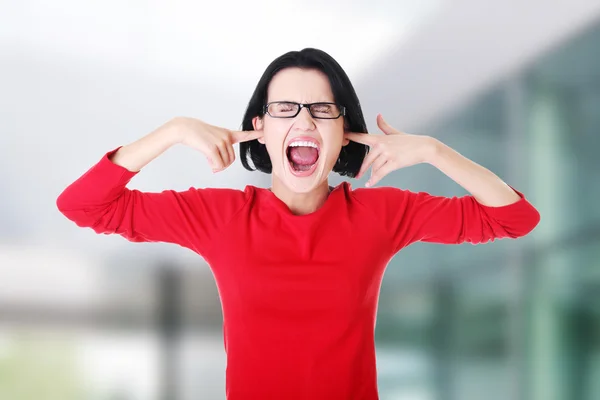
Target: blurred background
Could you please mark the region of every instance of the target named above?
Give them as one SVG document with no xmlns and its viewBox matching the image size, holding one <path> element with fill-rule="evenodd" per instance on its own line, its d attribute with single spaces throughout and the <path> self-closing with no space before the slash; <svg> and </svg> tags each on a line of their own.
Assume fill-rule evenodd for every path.
<svg viewBox="0 0 600 400">
<path fill-rule="evenodd" d="M 155 400 L 224 399 L 225 358 L 219 297 L 208 265 L 187 249 L 161 244 L 134 244 L 79 228 L 59 214 L 54 203 L 60 192 L 108 151 L 143 136 L 176 115 L 192 116 L 233 130 L 240 127 L 243 111 L 263 70 L 277 55 L 307 47 L 320 47 L 339 61 L 355 84 L 371 132 L 377 132 L 375 116 L 380 111 L 393 126 L 407 132 L 434 136 L 490 169 L 527 196 L 543 217 L 534 233 L 518 241 L 505 240 L 481 246 L 416 244 L 400 252 L 388 266 L 381 292 L 376 336 L 380 393 L 382 400 L 452 400 L 457 399 L 600 400 L 600 129 L 600 4 L 597 0 L 505 1 L 460 0 L 278 1 L 79 1 L 1 0 L 0 11 L 0 400 Z M 245 171 L 239 163 L 213 176 L 203 157 L 186 148 L 173 148 L 135 177 L 130 186 L 149 191 L 209 186 L 242 188 L 247 184 L 269 187 L 269 176 Z M 380 183 L 440 195 L 464 195 L 464 190 L 431 166 L 423 165 L 395 172 Z M 352 180 L 354 188 L 366 182 Z"/>
</svg>

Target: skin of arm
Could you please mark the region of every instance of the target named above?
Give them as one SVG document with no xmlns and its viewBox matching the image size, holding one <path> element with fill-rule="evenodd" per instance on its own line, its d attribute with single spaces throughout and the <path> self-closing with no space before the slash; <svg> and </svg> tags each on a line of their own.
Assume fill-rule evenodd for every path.
<svg viewBox="0 0 600 400">
<path fill-rule="evenodd" d="M 434 138 L 428 137 L 428 145 L 424 146 L 425 159 L 427 163 L 431 164 L 469 192 L 480 203 L 487 206 L 497 207 L 512 204 L 519 200 L 520 196 L 508 185 L 492 172 L 486 168 L 465 157 L 453 149 Z"/>
</svg>

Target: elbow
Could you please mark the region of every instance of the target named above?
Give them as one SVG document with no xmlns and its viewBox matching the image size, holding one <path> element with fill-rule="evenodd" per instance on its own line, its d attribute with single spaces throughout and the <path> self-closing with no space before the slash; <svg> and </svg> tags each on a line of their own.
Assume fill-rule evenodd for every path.
<svg viewBox="0 0 600 400">
<path fill-rule="evenodd" d="M 55 202 L 57 209 L 64 215 L 70 219 L 70 215 L 75 213 L 82 208 L 79 203 L 74 197 L 70 191 L 68 187 L 58 196 Z"/>
<path fill-rule="evenodd" d="M 74 205 L 62 196 L 59 196 L 56 202 L 56 205 L 60 213 L 69 220 L 76 223 L 79 227 L 85 227 L 90 225 L 90 222 L 85 220 L 87 219 L 85 213 L 72 206 Z"/>
<path fill-rule="evenodd" d="M 56 201 L 56 206 L 59 211 L 64 214 L 70 208 L 70 200 L 68 196 L 64 190 L 57 198 Z"/>
<path fill-rule="evenodd" d="M 119 212 L 119 208 L 116 200 L 104 204 L 91 202 L 86 198 L 74 196 L 68 189 L 60 194 L 56 200 L 56 205 L 61 214 L 81 228 L 91 228 L 97 233 L 109 234 L 116 233 L 123 220 L 123 216 Z"/>
<path fill-rule="evenodd" d="M 526 235 L 532 232 L 539 224 L 541 220 L 541 216 L 539 212 L 536 208 L 532 207 L 530 221 L 529 219 L 529 224 L 524 235 Z"/>
<path fill-rule="evenodd" d="M 92 217 L 86 210 L 86 209 L 82 202 L 77 200 L 67 187 L 57 198 L 55 202 L 57 208 L 60 213 L 69 220 L 76 223 L 79 227 L 89 227 L 95 224 L 95 222 Z"/>
<path fill-rule="evenodd" d="M 531 206 L 529 211 L 526 215 L 522 216 L 520 225 L 518 229 L 512 230 L 510 237 L 515 239 L 518 238 L 523 237 L 529 234 L 540 224 L 541 216 L 538 210 L 532 206 Z"/>
<path fill-rule="evenodd" d="M 471 235 L 471 242 L 475 244 L 484 243 L 498 239 L 508 238 L 511 239 L 517 239 L 525 236 L 531 233 L 538 225 L 541 219 L 539 211 L 532 206 L 529 206 L 524 213 L 522 209 L 522 211 L 501 219 L 486 219 L 478 235 Z M 478 238 L 473 240 L 473 237 Z"/>
<path fill-rule="evenodd" d="M 69 195 L 68 188 L 67 188 L 58 196 L 55 203 L 58 210 L 64 215 L 68 214 L 69 210 L 73 210 L 73 202 L 71 196 Z"/>
<path fill-rule="evenodd" d="M 520 231 L 520 236 L 525 236 L 532 232 L 539 224 L 541 220 L 541 216 L 539 211 L 537 209 L 532 203 L 528 201 L 523 198 L 524 201 L 519 202 L 522 206 L 517 214 L 521 214 L 519 219 L 523 222 Z"/>
<path fill-rule="evenodd" d="M 541 215 L 537 209 L 533 207 L 532 208 L 533 217 L 532 219 L 533 221 L 531 230 L 532 230 L 538 225 L 541 220 Z"/>
</svg>

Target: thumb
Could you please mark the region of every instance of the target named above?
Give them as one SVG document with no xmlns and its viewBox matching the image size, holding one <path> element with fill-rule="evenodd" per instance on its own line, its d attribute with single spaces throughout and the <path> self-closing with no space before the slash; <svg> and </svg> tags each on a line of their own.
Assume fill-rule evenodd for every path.
<svg viewBox="0 0 600 400">
<path fill-rule="evenodd" d="M 387 135 L 392 134 L 398 134 L 399 132 L 389 125 L 384 119 L 382 115 L 383 114 L 378 114 L 377 117 L 377 124 L 380 129 Z"/>
<path fill-rule="evenodd" d="M 249 141 L 257 139 L 263 136 L 263 131 L 261 130 L 256 130 L 252 131 L 232 131 L 232 133 L 233 143 L 237 143 Z"/>
</svg>

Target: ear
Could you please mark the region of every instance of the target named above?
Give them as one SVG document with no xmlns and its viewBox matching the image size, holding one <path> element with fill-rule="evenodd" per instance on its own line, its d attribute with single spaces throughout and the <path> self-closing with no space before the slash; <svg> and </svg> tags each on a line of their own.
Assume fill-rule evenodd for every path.
<svg viewBox="0 0 600 400">
<path fill-rule="evenodd" d="M 252 119 L 252 122 L 254 130 L 258 131 L 263 129 L 263 119 L 257 116 Z M 264 140 L 264 136 L 262 136 L 257 139 L 261 144 L 265 144 Z"/>
<path fill-rule="evenodd" d="M 350 140 L 345 137 L 345 134 L 349 132 L 345 124 L 344 129 L 344 136 L 342 146 L 347 146 L 350 142 Z"/>
</svg>

